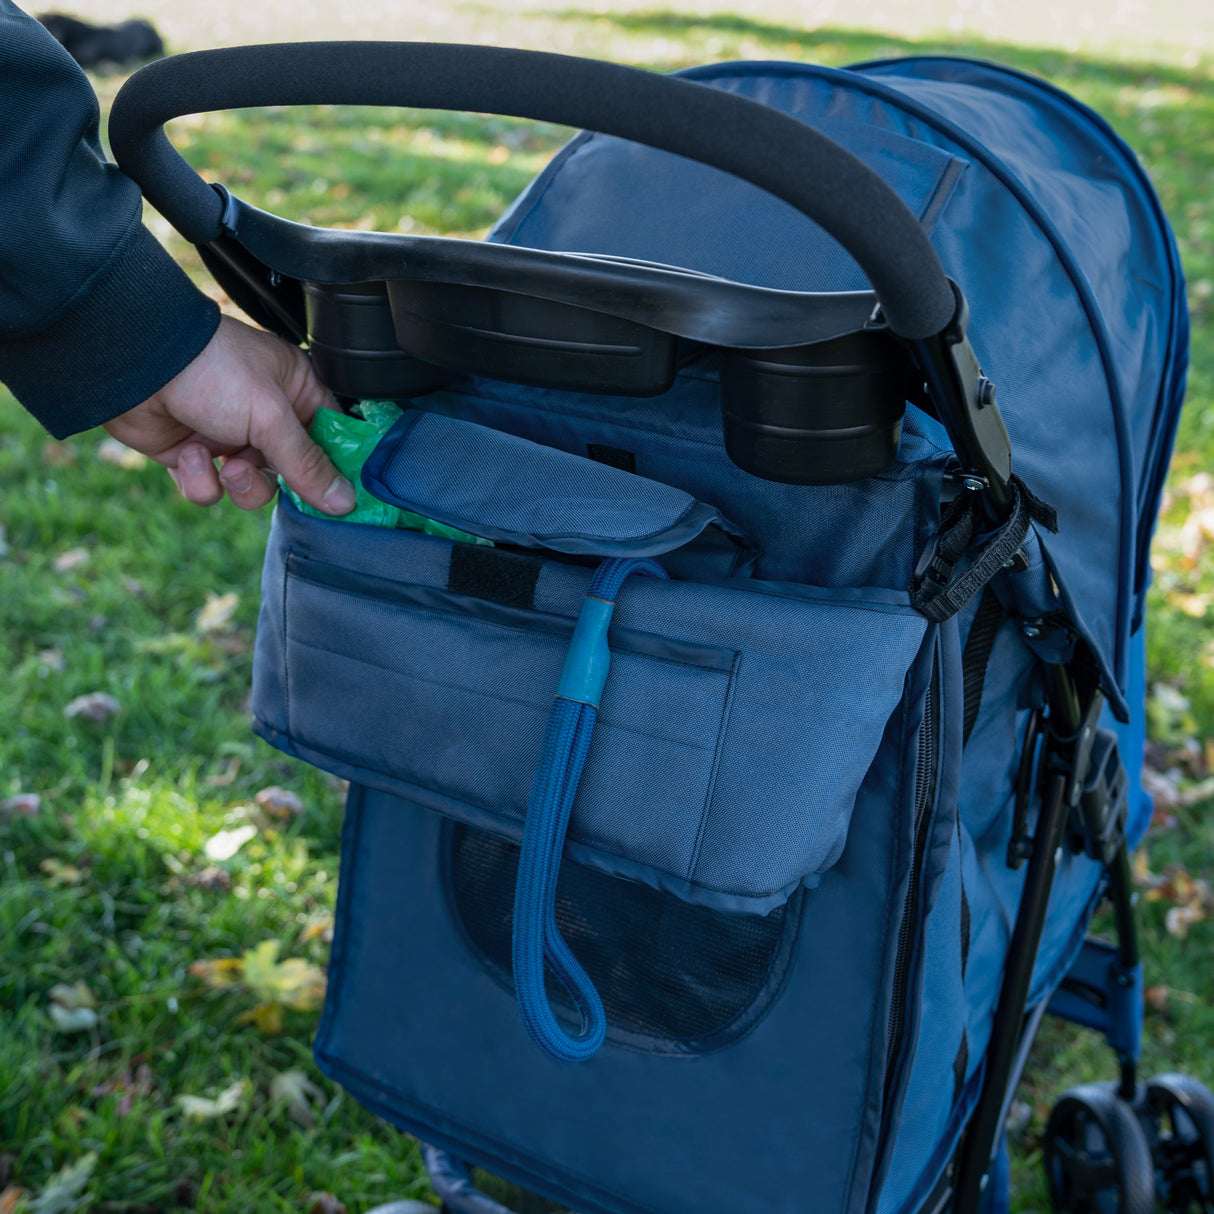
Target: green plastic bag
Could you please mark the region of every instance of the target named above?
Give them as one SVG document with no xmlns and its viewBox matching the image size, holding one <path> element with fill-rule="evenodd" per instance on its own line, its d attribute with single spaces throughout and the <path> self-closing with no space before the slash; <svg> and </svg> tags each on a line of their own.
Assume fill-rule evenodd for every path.
<svg viewBox="0 0 1214 1214">
<path fill-rule="evenodd" d="M 362 401 L 348 415 L 329 409 L 318 409 L 309 430 L 310 436 L 328 455 L 337 468 L 355 486 L 356 504 L 353 512 L 340 517 L 339 521 L 375 526 L 397 527 L 483 546 L 493 546 L 492 542 L 381 501 L 368 492 L 361 482 L 362 467 L 382 437 L 403 413 L 399 406 L 389 401 Z M 280 477 L 279 485 L 301 512 L 319 518 L 333 518 L 304 502 Z"/>
</svg>

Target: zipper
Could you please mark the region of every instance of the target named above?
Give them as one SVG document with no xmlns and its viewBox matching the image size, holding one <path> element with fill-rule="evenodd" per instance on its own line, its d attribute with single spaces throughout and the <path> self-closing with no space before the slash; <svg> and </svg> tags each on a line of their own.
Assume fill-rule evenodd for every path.
<svg viewBox="0 0 1214 1214">
<path fill-rule="evenodd" d="M 926 694 L 923 719 L 919 735 L 912 842 L 913 850 L 912 868 L 898 937 L 890 1019 L 887 1042 L 887 1058 L 892 1060 L 904 1027 L 910 964 L 917 924 L 916 908 L 919 901 L 921 874 L 928 832 L 923 829 L 934 796 L 938 724 L 938 666 L 935 666 Z M 891 1065 L 887 1072 L 885 1097 L 887 1102 L 897 1068 Z"/>
</svg>

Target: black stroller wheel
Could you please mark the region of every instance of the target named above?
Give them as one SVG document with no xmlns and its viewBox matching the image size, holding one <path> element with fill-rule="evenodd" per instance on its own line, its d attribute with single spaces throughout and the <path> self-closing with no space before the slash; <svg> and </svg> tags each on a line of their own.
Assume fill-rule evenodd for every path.
<svg viewBox="0 0 1214 1214">
<path fill-rule="evenodd" d="M 1046 1128 L 1043 1149 L 1043 1159 L 1051 1202 L 1055 1209 L 1066 1214 L 1152 1214 L 1155 1207 L 1154 1168 L 1146 1134 L 1130 1106 L 1118 1098 L 1114 1084 L 1090 1084 L 1070 1090 L 1055 1105 Z"/>
<path fill-rule="evenodd" d="M 1152 1079 L 1147 1086 L 1145 1111 L 1149 1118 L 1148 1133 L 1159 1178 L 1161 1199 L 1167 1211 L 1182 1214 L 1192 1211 L 1214 1214 L 1214 1095 L 1200 1082 L 1184 1074 L 1163 1074 Z"/>
</svg>

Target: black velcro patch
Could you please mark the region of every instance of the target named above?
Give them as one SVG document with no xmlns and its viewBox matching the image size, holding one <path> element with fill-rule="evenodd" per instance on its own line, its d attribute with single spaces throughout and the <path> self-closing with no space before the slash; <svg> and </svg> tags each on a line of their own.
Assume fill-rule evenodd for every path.
<svg viewBox="0 0 1214 1214">
<path fill-rule="evenodd" d="M 507 605 L 529 609 L 534 608 L 534 592 L 542 564 L 542 558 L 476 545 L 456 543 L 452 547 L 447 589 L 451 591 Z"/>
<path fill-rule="evenodd" d="M 633 452 L 623 449 L 601 444 L 586 444 L 589 457 L 597 462 L 634 474 L 636 470 L 636 458 Z"/>
</svg>

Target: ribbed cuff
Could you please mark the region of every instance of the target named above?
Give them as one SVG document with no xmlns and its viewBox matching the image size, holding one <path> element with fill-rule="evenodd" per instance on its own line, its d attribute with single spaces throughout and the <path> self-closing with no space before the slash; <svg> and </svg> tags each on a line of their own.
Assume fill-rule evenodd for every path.
<svg viewBox="0 0 1214 1214">
<path fill-rule="evenodd" d="M 219 307 L 198 290 L 150 232 L 140 224 L 133 229 L 79 299 L 48 327 L 35 335 L 0 342 L 0 379 L 53 436 L 60 439 L 106 422 L 152 395 L 188 365 L 207 344 L 219 324 Z"/>
</svg>

